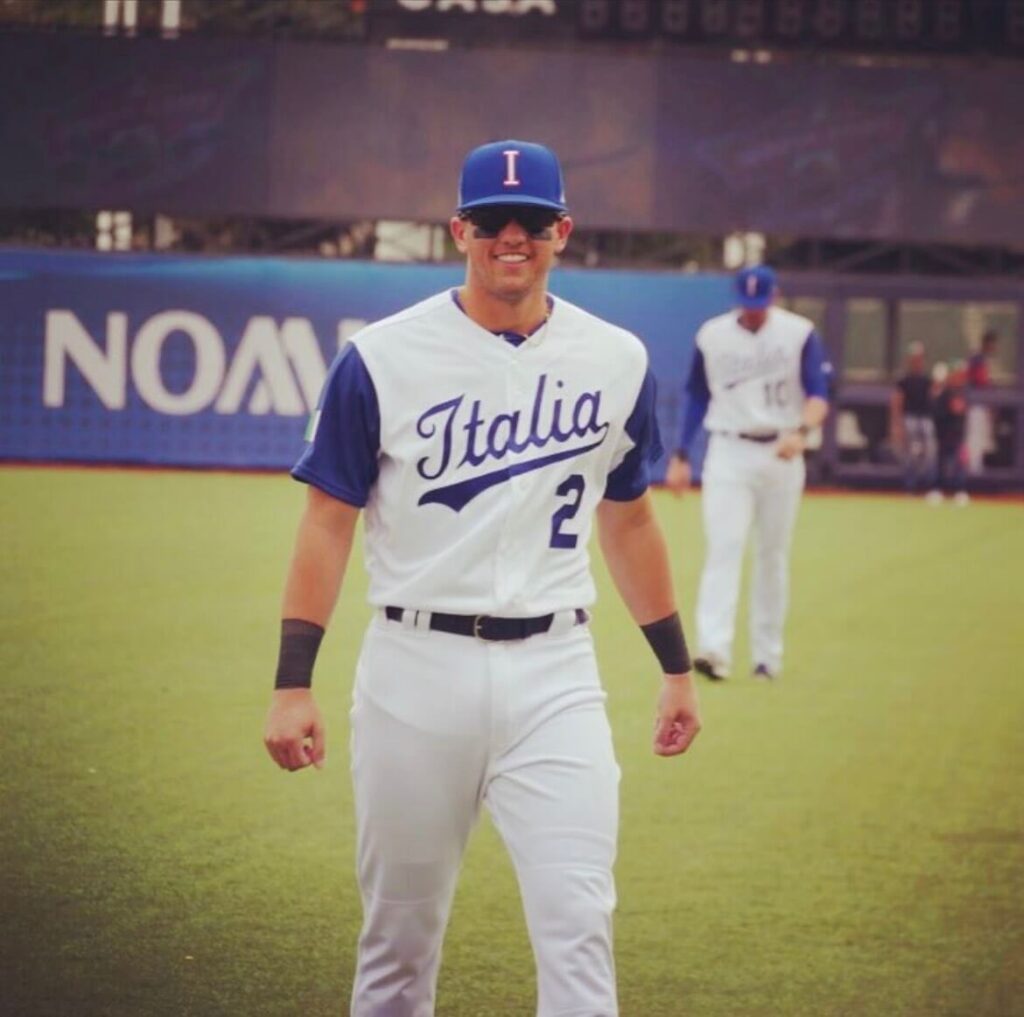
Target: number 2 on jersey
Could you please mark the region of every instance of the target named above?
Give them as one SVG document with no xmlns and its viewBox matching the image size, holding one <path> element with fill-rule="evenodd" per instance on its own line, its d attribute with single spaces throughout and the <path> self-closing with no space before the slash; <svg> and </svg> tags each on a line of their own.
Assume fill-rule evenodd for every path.
<svg viewBox="0 0 1024 1017">
<path fill-rule="evenodd" d="M 571 549 L 577 546 L 578 538 L 576 534 L 562 532 L 562 526 L 576 515 L 580 507 L 585 486 L 585 478 L 579 474 L 573 474 L 560 484 L 556 490 L 556 495 L 569 499 L 556 510 L 552 517 L 550 547 L 555 548 Z"/>
</svg>

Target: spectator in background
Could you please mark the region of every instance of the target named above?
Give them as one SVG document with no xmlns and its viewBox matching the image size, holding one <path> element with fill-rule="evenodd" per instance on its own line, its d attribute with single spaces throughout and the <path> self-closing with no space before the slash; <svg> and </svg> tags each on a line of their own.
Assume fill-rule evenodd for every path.
<svg viewBox="0 0 1024 1017">
<path fill-rule="evenodd" d="M 935 424 L 932 411 L 932 380 L 927 373 L 924 348 L 922 342 L 912 342 L 908 348 L 905 372 L 897 381 L 890 400 L 890 442 L 902 459 L 904 466 L 904 481 L 907 491 L 913 493 L 933 483 L 936 459 Z"/>
<path fill-rule="evenodd" d="M 966 445 L 967 471 L 974 477 L 982 472 L 985 454 L 994 450 L 994 429 L 993 414 L 990 406 L 971 400 L 967 410 L 966 427 Z M 978 350 L 970 356 L 966 366 L 966 383 L 970 390 L 979 390 L 992 387 L 992 372 L 991 368 L 999 338 L 994 330 L 989 329 L 982 336 Z"/>
<path fill-rule="evenodd" d="M 966 395 L 967 367 L 962 361 L 955 363 L 948 371 L 945 364 L 937 364 L 933 376 L 938 387 L 933 402 L 935 429 L 938 447 L 937 486 L 928 495 L 929 503 L 940 504 L 946 495 L 951 495 L 956 505 L 963 506 L 968 504 L 969 498 L 966 489 L 966 456 L 965 439 L 967 404 Z"/>
</svg>

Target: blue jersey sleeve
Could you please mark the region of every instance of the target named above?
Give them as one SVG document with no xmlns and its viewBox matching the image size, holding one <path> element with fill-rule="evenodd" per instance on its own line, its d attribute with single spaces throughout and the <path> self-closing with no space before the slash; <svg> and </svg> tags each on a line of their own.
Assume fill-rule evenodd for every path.
<svg viewBox="0 0 1024 1017">
<path fill-rule="evenodd" d="M 364 507 L 377 476 L 380 435 L 379 405 L 374 384 L 356 347 L 350 344 L 339 354 L 331 368 L 319 404 L 312 421 L 309 443 L 291 472 L 295 479 L 312 485 L 332 496 L 354 506 Z"/>
<path fill-rule="evenodd" d="M 701 427 L 710 403 L 710 393 L 703 354 L 700 349 L 696 347 L 684 391 L 685 410 L 679 446 L 679 450 L 686 453 Z"/>
<path fill-rule="evenodd" d="M 648 368 L 632 411 L 625 425 L 625 431 L 634 444 L 620 464 L 608 475 L 604 497 L 614 501 L 631 501 L 641 496 L 650 484 L 650 468 L 664 454 L 656 414 L 656 383 L 653 375 Z"/>
<path fill-rule="evenodd" d="M 805 341 L 801 353 L 801 383 L 806 395 L 829 399 L 831 386 L 832 366 L 828 360 L 824 345 L 816 331 L 812 330 Z"/>
</svg>

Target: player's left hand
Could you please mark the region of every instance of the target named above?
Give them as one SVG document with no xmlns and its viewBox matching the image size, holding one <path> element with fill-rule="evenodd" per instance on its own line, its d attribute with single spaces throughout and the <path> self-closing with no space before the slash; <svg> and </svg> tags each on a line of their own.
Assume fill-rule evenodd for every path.
<svg viewBox="0 0 1024 1017">
<path fill-rule="evenodd" d="M 675 756 L 685 752 L 701 729 L 699 706 L 696 690 L 691 673 L 681 675 L 665 675 L 658 703 L 653 747 L 655 754 L 663 756 Z"/>
<path fill-rule="evenodd" d="M 275 689 L 265 725 L 264 743 L 269 755 L 283 769 L 295 772 L 311 765 L 318 769 L 323 767 L 326 753 L 324 724 L 319 710 L 309 688 Z"/>
<path fill-rule="evenodd" d="M 805 442 L 803 437 L 797 430 L 784 433 L 780 438 L 776 446 L 776 455 L 780 458 L 786 460 L 790 460 L 803 453 L 805 449 Z"/>
</svg>

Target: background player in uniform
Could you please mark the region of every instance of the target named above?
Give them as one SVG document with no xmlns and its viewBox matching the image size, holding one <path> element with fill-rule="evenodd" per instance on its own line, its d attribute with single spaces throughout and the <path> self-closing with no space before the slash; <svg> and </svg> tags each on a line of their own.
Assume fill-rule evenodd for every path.
<svg viewBox="0 0 1024 1017">
<path fill-rule="evenodd" d="M 351 1009 L 355 1015 L 431 1015 L 442 940 L 464 845 L 482 804 L 487 806 L 516 867 L 538 971 L 538 1014 L 595 1016 L 617 1014 L 611 939 L 618 775 L 585 609 L 595 597 L 586 551 L 593 517 L 613 579 L 660 661 L 663 678 L 657 702 L 653 751 L 666 757 L 684 752 L 699 729 L 698 708 L 664 544 L 647 492 L 649 463 L 660 454 L 652 377 L 639 339 L 547 293 L 548 273 L 571 232 L 557 158 L 544 146 L 511 140 L 479 147 L 465 159 L 452 238 L 468 260 L 465 286 L 433 297 L 357 333 L 331 367 L 306 451 L 292 473 L 311 486 L 284 594 L 281 657 L 264 742 L 279 766 L 294 771 L 324 759 L 324 725 L 309 689 L 314 658 L 340 589 L 359 511 L 365 508 L 365 543 L 371 602 L 379 609 L 365 636 L 357 671 L 351 720 L 358 873 L 364 908 Z"/>
<path fill-rule="evenodd" d="M 776 291 L 776 275 L 767 265 L 740 270 L 735 279 L 739 309 L 709 320 L 700 328 L 687 384 L 687 404 L 680 447 L 670 461 L 665 483 L 679 495 L 690 485 L 689 448 L 702 423 L 711 434 L 702 475 L 702 498 L 706 551 L 697 604 L 698 653 L 693 666 L 712 680 L 729 676 L 744 549 L 753 525 L 756 542 L 750 609 L 751 645 L 755 677 L 771 679 L 780 673 L 783 654 L 783 631 L 788 595 L 788 552 L 805 475 L 803 453 L 808 432 L 820 425 L 828 412 L 828 368 L 822 343 L 810 320 L 772 305 Z"/>
</svg>

